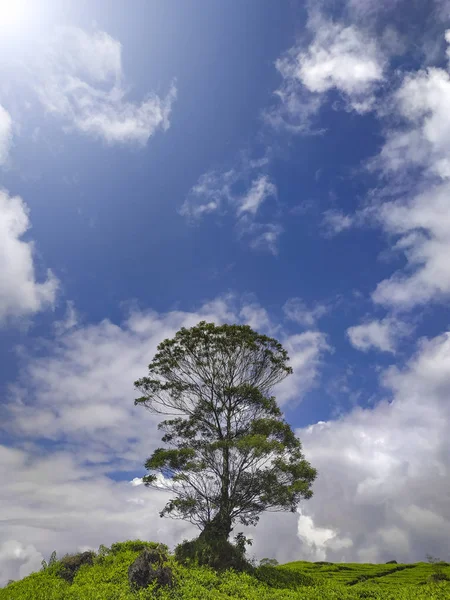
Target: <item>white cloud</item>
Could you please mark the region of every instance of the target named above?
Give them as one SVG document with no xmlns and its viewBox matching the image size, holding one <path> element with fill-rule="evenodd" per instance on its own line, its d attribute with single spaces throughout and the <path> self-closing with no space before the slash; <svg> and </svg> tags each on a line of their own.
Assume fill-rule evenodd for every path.
<svg viewBox="0 0 450 600">
<path fill-rule="evenodd" d="M 307 52 L 299 52 L 295 65 L 279 62 L 279 69 L 289 76 L 298 78 L 311 92 L 324 93 L 334 88 L 347 95 L 351 104 L 356 111 L 365 111 L 360 105 L 365 105 L 370 98 L 374 85 L 383 79 L 383 62 L 375 42 L 362 32 L 352 25 L 345 27 L 341 25 L 319 21 L 315 30 L 315 37 Z"/>
<path fill-rule="evenodd" d="M 12 137 L 12 121 L 11 117 L 4 107 L 0 106 L 0 166 L 5 164 L 7 160 L 9 153 Z"/>
<path fill-rule="evenodd" d="M 379 218 L 383 226 L 389 233 L 399 236 L 395 248 L 405 254 L 407 261 L 407 267 L 404 272 L 400 271 L 378 284 L 372 296 L 375 302 L 404 309 L 409 309 L 416 305 L 436 300 L 445 300 L 450 295 L 450 267 L 448 259 L 450 252 L 450 219 L 448 207 L 448 200 L 450 192 L 450 182 L 445 181 L 436 186 L 431 185 L 429 190 L 412 198 L 411 200 L 386 203 L 379 209 Z"/>
<path fill-rule="evenodd" d="M 374 408 L 356 408 L 336 421 L 322 422 L 295 432 L 302 441 L 305 454 L 312 465 L 318 469 L 318 477 L 313 487 L 314 497 L 302 506 L 298 532 L 304 544 L 300 554 L 303 560 L 327 560 L 335 562 L 384 562 L 394 558 L 399 562 L 413 562 L 424 560 L 426 553 L 445 558 L 450 534 L 450 508 L 446 499 L 450 495 L 448 425 L 450 421 L 448 398 L 450 391 L 450 333 L 421 343 L 418 352 L 404 370 L 390 369 L 383 374 L 382 380 L 393 395 L 393 402 L 380 401 Z"/>
<path fill-rule="evenodd" d="M 266 175 L 261 175 L 253 181 L 250 188 L 243 197 L 239 199 L 240 201 L 237 210 L 237 214 L 240 215 L 247 212 L 255 216 L 260 207 L 265 200 L 270 197 L 276 197 L 277 191 L 276 187 L 269 179 Z"/>
<path fill-rule="evenodd" d="M 254 221 L 262 204 L 269 198 L 277 198 L 277 189 L 275 185 L 266 174 L 255 174 L 254 171 L 268 164 L 265 158 L 258 161 L 243 160 L 239 167 L 225 171 L 210 171 L 203 174 L 189 192 L 179 212 L 191 223 L 197 222 L 206 215 L 216 213 L 221 216 L 225 215 L 229 210 L 234 213 L 236 220 L 235 228 L 239 237 L 248 237 L 251 249 L 268 251 L 274 255 L 278 254 L 278 238 L 284 231 L 280 223 L 259 223 Z M 239 193 L 236 189 L 236 185 L 245 185 L 245 192 Z M 250 184 L 245 183 L 250 178 Z"/>
<path fill-rule="evenodd" d="M 169 118 L 173 102 L 176 97 L 176 89 L 174 83 L 164 99 L 153 93 L 145 100 L 139 104 L 125 100 L 126 91 L 122 84 L 123 76 L 121 55 L 122 51 L 121 43 L 104 32 L 98 31 L 89 34 L 78 28 L 72 27 L 59 28 L 57 33 L 47 46 L 43 57 L 39 57 L 35 71 L 37 77 L 35 86 L 39 99 L 47 111 L 64 119 L 68 126 L 81 132 L 104 140 L 108 143 L 134 143 L 145 145 L 150 137 L 159 129 L 167 130 L 170 125 Z"/>
<path fill-rule="evenodd" d="M 302 333 L 289 336 L 283 340 L 283 344 L 288 353 L 290 360 L 289 364 L 293 369 L 293 374 L 277 386 L 276 395 L 279 406 L 283 406 L 289 402 L 292 402 L 292 406 L 297 406 L 303 397 L 307 390 L 311 389 L 317 382 L 320 367 L 322 363 L 324 354 L 333 350 L 327 342 L 325 334 L 319 331 L 307 331 Z"/>
<path fill-rule="evenodd" d="M 192 525 L 159 518 L 158 514 L 170 497 L 170 492 L 148 489 L 143 486 L 133 486 L 128 481 L 115 482 L 94 468 L 86 468 L 78 457 L 68 451 L 55 452 L 46 454 L 36 448 L 26 451 L 0 446 L 0 472 L 4 483 L 0 492 L 2 507 L 2 519 L 0 526 L 0 568 L 0 585 L 6 584 L 9 579 L 17 580 L 40 568 L 42 558 L 48 559 L 54 549 L 58 557 L 88 548 L 97 549 L 101 543 L 108 545 L 117 541 L 136 538 L 160 541 L 173 547 L 182 536 L 193 537 L 197 530 Z"/>
<path fill-rule="evenodd" d="M 43 558 L 42 554 L 31 544 L 26 546 L 15 540 L 10 540 L 0 545 L 0 564 L 2 567 L 0 585 L 4 585 L 8 580 L 16 577 L 20 579 L 40 569 Z"/>
<path fill-rule="evenodd" d="M 403 322 L 388 317 L 382 320 L 375 320 L 355 326 L 353 326 L 347 329 L 347 334 L 352 345 L 359 350 L 366 351 L 373 348 L 386 352 L 395 353 L 397 343 L 400 338 L 408 334 L 412 329 Z"/>
<path fill-rule="evenodd" d="M 354 225 L 355 221 L 355 215 L 346 215 L 338 211 L 334 210 L 328 210 L 323 213 L 323 217 L 322 226 L 324 227 L 326 235 L 331 236 L 335 235 L 350 228 Z"/>
<path fill-rule="evenodd" d="M 21 239 L 24 234 L 30 227 L 27 207 L 20 197 L 10 197 L 7 192 L 0 190 L 0 322 L 11 318 L 31 315 L 54 304 L 58 285 L 56 278 L 49 269 L 43 282 L 37 282 L 33 254 L 34 247 L 32 242 L 26 242 Z"/>
<path fill-rule="evenodd" d="M 226 211 L 226 204 L 233 201 L 234 195 L 232 191 L 232 187 L 239 179 L 239 174 L 233 169 L 224 172 L 210 171 L 202 174 L 197 183 L 191 189 L 180 210 L 180 214 L 192 221 L 197 220 L 209 213 Z"/>
<path fill-rule="evenodd" d="M 264 224 L 251 222 L 247 220 L 241 219 L 238 224 L 240 231 L 240 235 L 248 235 L 252 236 L 250 243 L 250 247 L 256 250 L 268 251 L 275 256 L 278 254 L 278 240 L 284 230 L 281 225 L 274 223 L 268 223 Z"/>
<path fill-rule="evenodd" d="M 79 320 L 79 316 L 72 300 L 66 303 L 66 313 L 64 317 L 61 321 L 57 321 L 53 323 L 54 329 L 56 334 L 61 334 L 77 326 Z"/>
<path fill-rule="evenodd" d="M 388 132 L 386 142 L 383 147 L 380 155 L 375 163 L 382 167 L 386 173 L 394 172 L 413 167 L 421 167 L 431 174 L 444 178 L 450 177 L 450 143 L 449 139 L 450 127 L 450 119 L 447 108 L 450 101 L 450 82 L 449 73 L 443 69 L 437 68 L 429 68 L 406 76 L 402 84 L 393 97 L 393 106 L 403 123 L 401 128 Z"/>
<path fill-rule="evenodd" d="M 450 226 L 448 204 L 450 189 L 450 119 L 447 108 L 450 102 L 450 81 L 449 72 L 441 68 L 429 68 L 405 75 L 400 85 L 386 104 L 386 109 L 381 116 L 389 116 L 388 124 L 396 123 L 386 130 L 386 140 L 379 155 L 369 163 L 369 167 L 379 169 L 390 183 L 383 185 L 383 192 L 380 196 L 381 201 L 352 216 L 355 222 L 366 217 L 378 222 L 388 235 L 396 239 L 393 250 L 404 255 L 406 262 L 405 266 L 378 284 L 372 295 L 373 301 L 398 310 L 409 310 L 418 305 L 448 299 L 450 292 L 450 269 L 448 258 L 450 251 Z M 390 197 L 389 201 L 384 201 L 385 196 Z"/>
<path fill-rule="evenodd" d="M 326 306 L 322 304 L 317 304 L 312 308 L 308 308 L 306 304 L 299 298 L 292 298 L 287 301 L 283 307 L 283 310 L 287 318 L 305 327 L 314 327 L 318 319 L 324 315 L 328 310 Z"/>
<path fill-rule="evenodd" d="M 268 111 L 264 115 L 267 122 L 276 127 L 284 125 L 295 132 L 311 132 L 311 119 L 319 110 L 328 91 L 335 90 L 341 93 L 349 108 L 359 113 L 365 113 L 373 108 L 376 88 L 382 82 L 385 59 L 373 36 L 367 31 L 363 31 L 356 26 L 330 22 L 318 14 L 310 14 L 308 26 L 314 37 L 307 49 L 300 45 L 295 45 L 282 57 L 277 60 L 275 64 L 283 79 L 282 85 L 275 93 L 280 102 L 278 107 Z"/>
</svg>

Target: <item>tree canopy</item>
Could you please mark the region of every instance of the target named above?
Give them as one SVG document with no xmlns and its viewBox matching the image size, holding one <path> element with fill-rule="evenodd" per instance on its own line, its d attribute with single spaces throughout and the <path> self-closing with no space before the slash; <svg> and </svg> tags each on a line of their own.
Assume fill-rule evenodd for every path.
<svg viewBox="0 0 450 600">
<path fill-rule="evenodd" d="M 277 340 L 255 332 L 247 325 L 217 325 L 203 321 L 191 329 L 183 328 L 171 339 L 162 342 L 149 367 L 148 376 L 134 382 L 142 396 L 134 401 L 155 413 L 183 416 L 161 422 L 157 427 L 165 432 L 161 440 L 173 448 L 157 448 L 145 464 L 147 470 L 171 474 L 170 488 L 177 495 L 167 503 L 160 515 L 187 520 L 205 531 L 227 539 L 237 518 L 244 525 L 256 525 L 262 511 L 295 511 L 301 498 L 307 499 L 312 497 L 311 485 L 318 472 L 304 459 L 301 443 L 285 420 L 271 392 L 273 388 L 292 372 L 287 352 Z M 145 485 L 160 487 L 162 479 L 153 473 L 143 477 Z M 158 409 L 157 405 L 177 412 Z"/>
</svg>

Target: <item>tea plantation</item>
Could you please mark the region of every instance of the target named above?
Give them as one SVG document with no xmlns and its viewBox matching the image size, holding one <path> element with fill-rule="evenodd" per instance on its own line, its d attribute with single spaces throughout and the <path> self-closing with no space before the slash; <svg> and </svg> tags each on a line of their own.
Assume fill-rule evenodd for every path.
<svg viewBox="0 0 450 600">
<path fill-rule="evenodd" d="M 166 566 L 170 567 L 173 577 L 173 586 L 159 586 L 154 581 L 148 588 L 133 590 L 130 586 L 128 576 L 129 567 L 138 556 L 143 548 L 157 546 L 150 542 L 129 541 L 114 544 L 109 548 L 101 547 L 97 553 L 92 553 L 89 564 L 82 564 L 71 577 L 67 577 L 67 566 L 74 557 L 65 557 L 17 582 L 11 582 L 5 587 L 0 589 L 0 600 L 123 600 L 156 598 L 162 600 L 230 600 L 235 598 L 241 600 L 345 600 L 364 598 L 387 600 L 440 600 L 450 599 L 450 566 L 443 562 L 432 564 L 422 562 L 414 564 L 343 564 L 294 562 L 276 566 L 266 564 L 255 568 L 252 575 L 231 570 L 218 574 L 210 567 L 184 566 L 177 563 L 174 556 L 167 554 Z"/>
</svg>

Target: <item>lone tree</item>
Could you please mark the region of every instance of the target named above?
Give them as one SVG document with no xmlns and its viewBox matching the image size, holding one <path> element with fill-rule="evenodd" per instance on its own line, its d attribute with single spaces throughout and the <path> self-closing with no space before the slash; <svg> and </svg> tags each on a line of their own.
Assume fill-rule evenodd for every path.
<svg viewBox="0 0 450 600">
<path fill-rule="evenodd" d="M 161 422 L 157 427 L 165 432 L 162 441 L 176 447 L 172 449 L 157 448 L 145 464 L 146 469 L 171 476 L 174 484 L 169 487 L 179 496 L 170 500 L 159 515 L 191 521 L 202 530 L 199 538 L 227 541 L 235 519 L 245 526 L 257 524 L 261 511 L 294 511 L 301 498 L 312 498 L 311 485 L 318 473 L 303 457 L 301 442 L 282 418 L 274 397 L 270 395 L 272 388 L 292 372 L 287 353 L 277 340 L 259 334 L 246 325 L 217 325 L 203 321 L 191 329 L 182 328 L 173 338 L 162 341 L 149 367 L 149 375 L 135 382 L 135 387 L 144 395 L 134 401 L 155 413 L 186 416 Z M 156 487 L 157 475 L 149 474 L 143 478 L 145 485 Z M 171 412 L 156 409 L 156 403 L 179 412 Z"/>
</svg>

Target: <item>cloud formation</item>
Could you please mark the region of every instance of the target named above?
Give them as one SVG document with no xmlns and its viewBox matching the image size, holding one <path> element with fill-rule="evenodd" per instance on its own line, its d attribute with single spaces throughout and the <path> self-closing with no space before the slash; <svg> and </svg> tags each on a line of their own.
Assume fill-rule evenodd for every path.
<svg viewBox="0 0 450 600">
<path fill-rule="evenodd" d="M 450 83 L 449 72 L 442 68 L 430 68 L 405 75 L 399 88 L 393 96 L 392 103 L 399 121 L 399 126 L 387 130 L 385 143 L 378 157 L 372 162 L 372 166 L 379 168 L 383 174 L 401 182 L 405 191 L 396 199 L 384 203 L 375 210 L 376 218 L 387 233 L 397 239 L 394 249 L 404 254 L 407 266 L 378 284 L 372 295 L 374 302 L 404 310 L 432 301 L 442 301 L 448 298 L 450 293 L 450 266 L 448 260 L 450 245 L 448 198 L 450 190 L 450 120 L 447 108 L 450 101 Z"/>
<path fill-rule="evenodd" d="M 66 123 L 68 128 L 103 140 L 110 144 L 117 143 L 135 143 L 139 145 L 145 145 L 150 137 L 159 129 L 166 130 L 171 126 L 169 119 L 173 103 L 176 97 L 176 88 L 173 82 L 164 99 L 152 92 L 146 99 L 140 103 L 126 101 L 126 90 L 123 86 L 122 49 L 120 42 L 100 30 L 89 33 L 75 27 L 65 27 L 59 29 L 54 37 L 48 43 L 42 56 L 38 58 L 35 73 L 35 87 L 39 100 L 48 112 L 59 117 Z"/>
<path fill-rule="evenodd" d="M 356 348 L 363 351 L 367 351 L 372 348 L 391 353 L 395 353 L 397 342 L 403 337 L 411 332 L 411 327 L 393 318 L 387 318 L 380 320 L 375 319 L 365 323 L 347 328 L 347 335 L 352 345 Z"/>
<path fill-rule="evenodd" d="M 9 155 L 9 152 L 12 139 L 12 120 L 10 115 L 3 106 L 0 105 L 0 166 L 5 164 Z"/>
<path fill-rule="evenodd" d="M 19 196 L 12 197 L 4 190 L 0 190 L 0 277 L 1 281 L 0 290 L 0 324 L 10 318 L 29 316 L 37 312 L 54 305 L 58 286 L 58 280 L 51 271 L 48 269 L 44 281 L 37 281 L 34 257 L 34 245 L 32 241 L 27 242 L 20 239 L 31 226 L 28 215 L 28 208 Z"/>
<path fill-rule="evenodd" d="M 298 298 L 292 298 L 287 301 L 283 307 L 283 310 L 287 318 L 305 327 L 314 327 L 320 318 L 327 313 L 328 309 L 324 304 L 318 304 L 309 309 L 302 299 Z"/>
<path fill-rule="evenodd" d="M 304 543 L 301 554 L 304 560 L 322 560 L 345 562 L 368 562 L 381 563 L 394 558 L 399 562 L 414 562 L 424 560 L 426 553 L 446 558 L 450 528 L 450 511 L 447 499 L 450 493 L 448 424 L 450 417 L 448 398 L 450 391 L 450 337 L 448 333 L 420 343 L 416 354 L 404 369 L 390 368 L 382 374 L 381 380 L 392 397 L 392 401 L 382 400 L 373 408 L 356 408 L 336 421 L 321 422 L 295 432 L 302 441 L 306 456 L 320 473 L 314 485 L 314 497 L 302 507 L 298 525 L 298 533 Z"/>
<path fill-rule="evenodd" d="M 308 133 L 312 131 L 312 118 L 318 113 L 329 91 L 336 90 L 345 101 L 347 109 L 361 114 L 373 109 L 377 87 L 383 80 L 386 60 L 373 35 L 353 24 L 335 23 L 326 19 L 318 13 L 311 13 L 308 26 L 314 38 L 306 49 L 303 44 L 296 44 L 284 56 L 279 58 L 275 64 L 283 79 L 281 87 L 275 92 L 280 104 L 264 113 L 266 122 L 276 127 L 286 127 L 293 132 Z"/>
<path fill-rule="evenodd" d="M 264 250 L 276 255 L 278 251 L 278 239 L 285 229 L 277 222 L 262 223 L 256 221 L 257 216 L 264 204 L 271 200 L 277 200 L 277 188 L 268 175 L 259 170 L 267 164 L 268 160 L 252 161 L 244 158 L 237 167 L 224 171 L 214 170 L 204 173 L 190 191 L 179 211 L 191 224 L 197 223 L 207 215 L 216 214 L 222 217 L 230 212 L 234 214 L 237 235 L 241 238 L 248 238 L 250 247 L 255 250 Z"/>
</svg>

